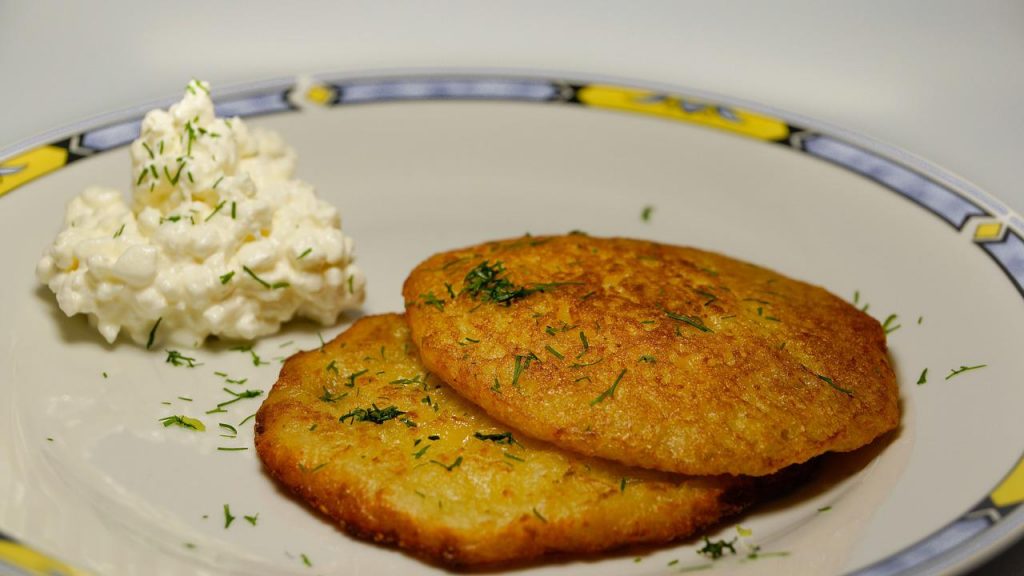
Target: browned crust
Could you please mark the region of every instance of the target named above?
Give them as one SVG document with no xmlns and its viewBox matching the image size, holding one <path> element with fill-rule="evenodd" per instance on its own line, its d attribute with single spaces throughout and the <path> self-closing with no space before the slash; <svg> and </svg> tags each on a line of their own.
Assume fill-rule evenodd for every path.
<svg viewBox="0 0 1024 576">
<path fill-rule="evenodd" d="M 876 320 L 819 287 L 797 281 L 763 268 L 706 251 L 637 240 L 570 235 L 506 240 L 438 254 L 421 263 L 410 275 L 403 289 L 411 331 L 426 366 L 499 421 L 575 452 L 612 459 L 626 464 L 688 474 L 768 474 L 823 453 L 856 449 L 899 424 L 898 389 L 886 352 L 885 334 Z M 447 294 L 446 283 L 460 293 L 467 272 L 485 261 L 502 262 L 513 284 L 569 283 L 518 300 L 507 306 Z M 532 353 L 537 357 L 512 386 L 517 358 Z M 710 332 L 677 319 L 682 316 L 698 319 Z M 597 401 L 626 370 L 614 394 Z M 578 332 L 585 332 L 590 347 L 584 352 Z M 444 302 L 441 306 L 425 302 L 430 293 Z M 571 366 L 601 358 L 594 366 Z M 559 359 L 545 347 L 550 346 L 565 357 Z M 481 343 L 465 346 L 466 337 Z"/>
<path fill-rule="evenodd" d="M 529 559 L 553 552 L 590 553 L 638 543 L 661 543 L 684 537 L 748 506 L 778 484 L 791 484 L 791 479 L 781 476 L 773 482 L 731 477 L 691 478 L 641 470 L 585 457 L 579 457 L 514 433 L 519 445 L 502 446 L 472 438 L 472 431 L 508 431 L 432 378 L 427 390 L 389 384 L 397 374 L 411 374 L 419 364 L 414 350 L 400 353 L 408 332 L 400 315 L 365 317 L 325 348 L 297 354 L 286 362 L 279 379 L 256 416 L 256 449 L 270 475 L 353 535 L 375 542 L 389 544 L 449 565 L 476 565 Z M 370 402 L 398 406 L 418 424 L 413 429 L 395 419 L 382 423 L 338 423 L 339 415 Z M 465 460 L 451 472 L 412 456 L 414 440 L 436 434 L 441 436 L 429 452 L 447 464 L 457 455 Z M 347 376 L 367 366 L 372 369 L 347 388 Z M 428 392 L 440 409 L 427 410 L 419 397 Z M 333 402 L 321 401 L 324 391 L 333 396 L 349 391 L 350 396 Z M 387 361 L 368 363 L 384 345 Z M 523 461 L 500 462 L 506 450 Z M 427 493 L 422 501 L 408 492 L 420 489 Z M 338 374 L 323 367 L 335 360 Z M 360 399 L 346 402 L 358 386 Z M 442 493 L 437 506 L 426 498 Z M 620 477 L 629 479 L 624 491 L 619 484 Z M 530 507 L 546 512 L 543 521 Z M 374 380 L 368 376 L 385 371 Z"/>
</svg>

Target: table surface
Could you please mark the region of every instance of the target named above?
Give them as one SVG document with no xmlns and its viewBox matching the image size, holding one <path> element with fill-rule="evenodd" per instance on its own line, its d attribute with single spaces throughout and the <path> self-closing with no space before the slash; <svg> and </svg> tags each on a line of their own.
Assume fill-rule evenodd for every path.
<svg viewBox="0 0 1024 576">
<path fill-rule="evenodd" d="M 583 2 L 447 3 L 318 1 L 299 3 L 253 0 L 246 3 L 184 0 L 143 5 L 123 0 L 94 3 L 14 0 L 0 3 L 0 67 L 5 79 L 0 95 L 0 149 L 77 120 L 177 94 L 187 78 L 203 78 L 218 86 L 306 73 L 418 67 L 497 67 L 589 73 L 670 83 L 757 102 L 844 127 L 919 155 L 991 192 L 1018 212 L 1024 212 L 1024 189 L 1019 180 L 1024 141 L 1024 3 L 1011 0 L 969 2 L 871 0 L 847 3 L 803 2 Z M 1018 543 L 971 574 L 987 576 L 1024 572 L 1024 543 Z"/>
</svg>

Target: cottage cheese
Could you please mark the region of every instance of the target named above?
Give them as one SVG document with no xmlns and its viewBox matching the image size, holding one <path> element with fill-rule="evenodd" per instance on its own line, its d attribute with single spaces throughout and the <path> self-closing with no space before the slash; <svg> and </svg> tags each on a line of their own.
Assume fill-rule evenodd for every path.
<svg viewBox="0 0 1024 576">
<path fill-rule="evenodd" d="M 326 324 L 335 322 L 340 312 L 359 306 L 365 294 L 363 273 L 353 264 L 353 243 L 341 232 L 339 211 L 317 197 L 312 186 L 294 178 L 296 155 L 275 132 L 248 127 L 242 120 L 216 118 L 206 83 L 192 81 L 183 99 L 166 110 L 153 110 L 143 118 L 140 137 L 131 146 L 133 190 L 130 207 L 117 190 L 92 186 L 71 201 L 67 209 L 64 228 L 37 265 L 37 278 L 55 292 L 59 306 L 66 315 L 85 314 L 109 343 L 123 331 L 138 344 L 200 346 L 209 335 L 247 340 L 276 332 L 282 323 L 300 315 Z"/>
</svg>

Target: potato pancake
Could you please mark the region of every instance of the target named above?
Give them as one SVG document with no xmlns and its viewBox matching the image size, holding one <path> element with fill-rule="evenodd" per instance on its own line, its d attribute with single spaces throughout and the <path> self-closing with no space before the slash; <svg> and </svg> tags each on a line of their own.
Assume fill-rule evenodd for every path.
<svg viewBox="0 0 1024 576">
<path fill-rule="evenodd" d="M 829 451 L 853 451 L 899 423 L 898 389 L 887 355 L 885 334 L 876 320 L 823 289 L 754 265 L 706 251 L 637 240 L 574 235 L 528 237 L 485 244 L 438 254 L 421 263 L 409 276 L 403 290 L 411 332 L 426 367 L 498 421 L 575 452 L 612 459 L 628 465 L 696 475 L 733 474 L 764 475 Z"/>
<path fill-rule="evenodd" d="M 695 478 L 627 467 L 598 459 L 571 454 L 503 427 L 429 373 L 419 360 L 402 315 L 366 316 L 325 347 L 291 356 L 256 417 L 256 448 L 268 471 L 285 486 L 355 535 L 378 542 L 389 543 L 449 564 L 467 565 L 533 558 L 549 552 L 595 552 L 633 543 L 660 543 L 682 537 L 738 511 L 766 493 L 793 482 L 789 472 L 765 480 L 724 476 Z"/>
</svg>

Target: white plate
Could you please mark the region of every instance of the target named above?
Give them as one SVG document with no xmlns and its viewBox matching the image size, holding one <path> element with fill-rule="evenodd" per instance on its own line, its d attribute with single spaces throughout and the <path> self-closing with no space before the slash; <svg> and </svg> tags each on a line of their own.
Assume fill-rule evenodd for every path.
<svg viewBox="0 0 1024 576">
<path fill-rule="evenodd" d="M 1024 466 L 1020 341 L 1024 341 L 1024 223 L 992 197 L 918 159 L 805 119 L 663 86 L 627 87 L 622 82 L 507 74 L 433 72 L 270 82 L 217 94 L 219 111 L 277 130 L 300 152 L 300 176 L 343 210 L 345 231 L 357 239 L 357 256 L 370 281 L 366 313 L 401 310 L 401 280 L 414 265 L 434 251 L 527 232 L 552 234 L 580 228 L 596 235 L 623 235 L 714 249 L 823 286 L 865 304 L 880 320 L 897 313 L 889 339 L 901 389 L 903 423 L 898 433 L 852 455 L 828 457 L 820 478 L 785 501 L 762 507 L 717 529 L 714 538 L 733 538 L 739 523 L 754 534 L 739 538 L 738 554 L 712 563 L 713 573 L 884 575 L 965 569 L 1011 541 L 1024 526 Z M 249 355 L 214 345 L 194 352 L 202 367 L 177 367 L 127 341 L 108 347 L 83 318 L 65 318 L 33 274 L 35 262 L 59 228 L 66 202 L 88 184 L 130 188 L 127 151 L 143 109 L 75 126 L 62 138 L 36 142 L 0 155 L 0 198 L 0 233 L 8 272 L 0 286 L 0 325 L 5 336 L 0 369 L 0 530 L 72 565 L 100 574 L 265 573 L 430 574 L 441 570 L 398 552 L 351 539 L 285 494 L 262 472 L 254 451 L 218 452 L 218 446 L 252 447 L 251 419 L 234 440 L 219 437 L 217 422 L 237 425 L 257 408 L 258 400 L 238 401 L 227 414 L 207 415 L 204 434 L 160 426 L 157 419 L 172 414 L 199 415 L 225 398 L 217 371 L 249 379 L 247 387 L 268 390 L 276 378 L 278 357 L 320 344 L 316 327 L 298 323 L 254 346 L 269 365 L 254 366 Z M 706 565 L 692 542 L 592 559 L 565 559 L 516 569 L 524 574 L 653 574 Z M 29 551 L 0 541 L 0 564 L 28 565 Z M 980 363 L 988 366 L 945 379 L 951 369 Z M 746 558 L 752 546 L 782 554 Z M 239 518 L 225 530 L 223 505 Z M 322 330 L 325 339 L 345 329 L 345 323 Z M 639 217 L 645 205 L 655 207 L 649 223 Z M 242 519 L 259 513 L 255 527 Z M 927 384 L 915 384 L 928 367 Z"/>
</svg>

